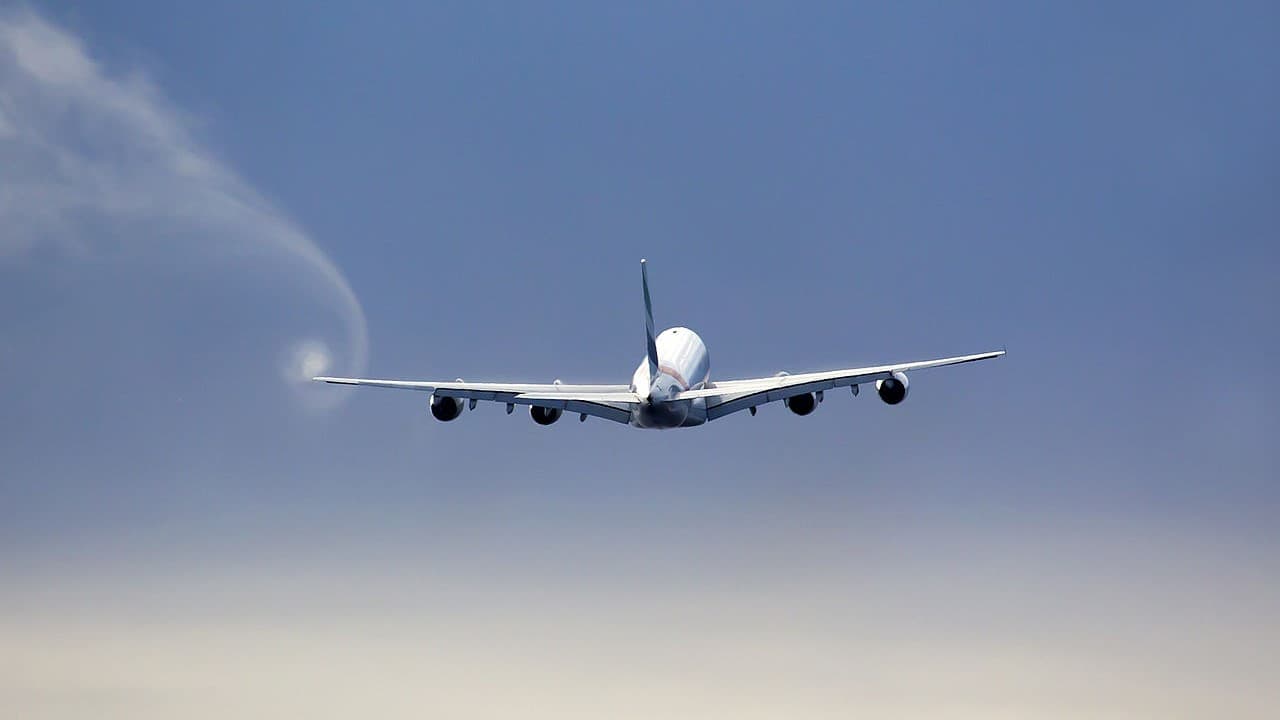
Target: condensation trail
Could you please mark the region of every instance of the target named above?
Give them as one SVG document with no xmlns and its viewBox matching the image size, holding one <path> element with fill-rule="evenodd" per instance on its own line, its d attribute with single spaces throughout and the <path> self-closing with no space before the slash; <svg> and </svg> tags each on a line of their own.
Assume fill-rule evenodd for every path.
<svg viewBox="0 0 1280 720">
<path fill-rule="evenodd" d="M 314 241 L 231 169 L 218 160 L 191 135 L 189 123 L 142 73 L 114 73 L 92 57 L 77 36 L 28 10 L 0 12 L 0 261 L 48 246 L 69 257 L 92 252 L 96 243 L 105 242 L 100 227 L 124 227 L 111 240 L 128 237 L 129 249 L 142 255 L 176 251 L 195 258 L 279 256 L 293 271 L 304 267 L 314 278 L 314 287 L 338 311 L 348 336 L 343 372 L 359 373 L 364 369 L 368 347 L 366 322 L 360 303 L 345 277 Z M 293 380 L 310 371 L 330 371 L 336 360 L 320 339 L 303 339 L 286 352 L 283 370 Z"/>
</svg>

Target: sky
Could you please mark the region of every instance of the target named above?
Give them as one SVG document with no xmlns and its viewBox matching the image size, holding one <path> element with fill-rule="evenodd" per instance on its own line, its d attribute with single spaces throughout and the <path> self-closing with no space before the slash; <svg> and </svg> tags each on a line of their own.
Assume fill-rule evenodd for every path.
<svg viewBox="0 0 1280 720">
<path fill-rule="evenodd" d="M 1280 379 L 1280 323 L 1280 10 L 1272 3 L 650 3 L 170 3 L 0 3 L 0 422 L 0 715 L 26 718 L 295 716 L 594 717 L 1270 717 L 1280 700 Z M 902 406 L 835 392 L 807 418 L 770 405 L 686 431 L 644 432 L 598 420 L 542 426 L 489 405 L 448 424 L 432 420 L 423 395 L 305 383 L 316 372 L 402 378 L 625 383 L 642 355 L 639 258 L 648 257 L 657 324 L 694 327 L 710 347 L 713 379 L 885 363 L 1008 348 L 1001 360 L 916 373 Z"/>
</svg>

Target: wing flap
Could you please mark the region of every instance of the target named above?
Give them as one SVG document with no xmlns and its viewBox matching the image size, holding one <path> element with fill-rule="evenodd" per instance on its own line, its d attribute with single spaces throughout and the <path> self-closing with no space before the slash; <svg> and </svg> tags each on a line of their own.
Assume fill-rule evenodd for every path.
<svg viewBox="0 0 1280 720">
<path fill-rule="evenodd" d="M 514 404 L 535 406 L 561 410 L 572 413 L 580 413 L 602 418 L 625 424 L 630 422 L 634 400 L 628 401 L 609 399 L 609 394 L 596 395 L 586 394 L 575 396 L 560 396 L 519 394 L 507 400 Z"/>
<path fill-rule="evenodd" d="M 567 384 L 553 383 L 543 384 L 451 381 L 417 381 L 335 377 L 321 376 L 312 378 L 316 382 L 345 385 L 353 385 L 435 392 L 443 396 L 471 399 L 495 399 L 503 396 L 525 393 L 619 393 L 628 391 L 629 387 L 625 385 L 583 384 Z"/>
<path fill-rule="evenodd" d="M 436 384 L 430 382 L 418 381 L 391 380 L 319 376 L 311 378 L 313 381 L 334 384 L 354 386 L 358 385 L 397 389 L 405 389 L 431 392 L 436 388 Z"/>
<path fill-rule="evenodd" d="M 579 399 L 594 402 L 613 403 L 634 404 L 640 401 L 636 393 L 632 392 L 588 392 L 568 391 L 562 392 L 540 393 L 536 392 L 526 393 L 520 393 L 517 398 L 530 401 L 543 401 L 550 402 Z"/>
</svg>

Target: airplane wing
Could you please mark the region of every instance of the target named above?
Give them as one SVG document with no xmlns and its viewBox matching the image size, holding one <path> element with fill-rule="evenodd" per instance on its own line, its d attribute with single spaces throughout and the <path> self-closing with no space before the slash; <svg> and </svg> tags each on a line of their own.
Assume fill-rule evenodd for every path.
<svg viewBox="0 0 1280 720">
<path fill-rule="evenodd" d="M 513 405 L 528 405 L 561 410 L 604 418 L 625 424 L 629 422 L 632 410 L 639 401 L 638 396 L 625 385 L 589 385 L 556 383 L 546 384 L 519 384 L 486 382 L 472 383 L 460 380 L 449 382 L 346 378 L 321 376 L 312 379 L 316 381 L 344 385 L 357 385 L 428 392 L 439 396 L 469 400 L 472 409 L 477 401 L 493 401 L 507 404 L 509 413 Z"/>
<path fill-rule="evenodd" d="M 680 392 L 672 399 L 686 399 L 705 398 L 709 421 L 737 411 L 811 392 L 816 392 L 839 387 L 854 386 L 891 377 L 893 373 L 965 363 L 994 358 L 1004 355 L 1004 350 L 931 360 L 879 366 L 715 382 L 711 387 Z"/>
</svg>

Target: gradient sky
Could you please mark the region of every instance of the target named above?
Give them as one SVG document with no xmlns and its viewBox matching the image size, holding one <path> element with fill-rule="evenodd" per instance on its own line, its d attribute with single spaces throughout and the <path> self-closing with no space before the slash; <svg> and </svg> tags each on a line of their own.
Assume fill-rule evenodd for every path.
<svg viewBox="0 0 1280 720">
<path fill-rule="evenodd" d="M 6 4 L 0 12 L 0 450 L 0 716 L 29 718 L 306 717 L 1271 717 L 1280 701 L 1280 330 L 1280 11 L 1274 3 L 1101 3 L 687 4 L 257 3 L 122 2 Z M 420 394 L 313 386 L 297 380 L 312 371 L 437 379 L 626 382 L 642 352 L 638 258 L 649 257 L 657 323 L 695 327 L 710 347 L 713 379 L 917 359 L 1009 347 L 999 361 L 918 373 L 903 406 L 836 392 L 809 418 L 772 406 L 684 432 L 641 432 L 599 420 L 542 427 L 490 405 L 447 425 L 433 421 Z"/>
</svg>

